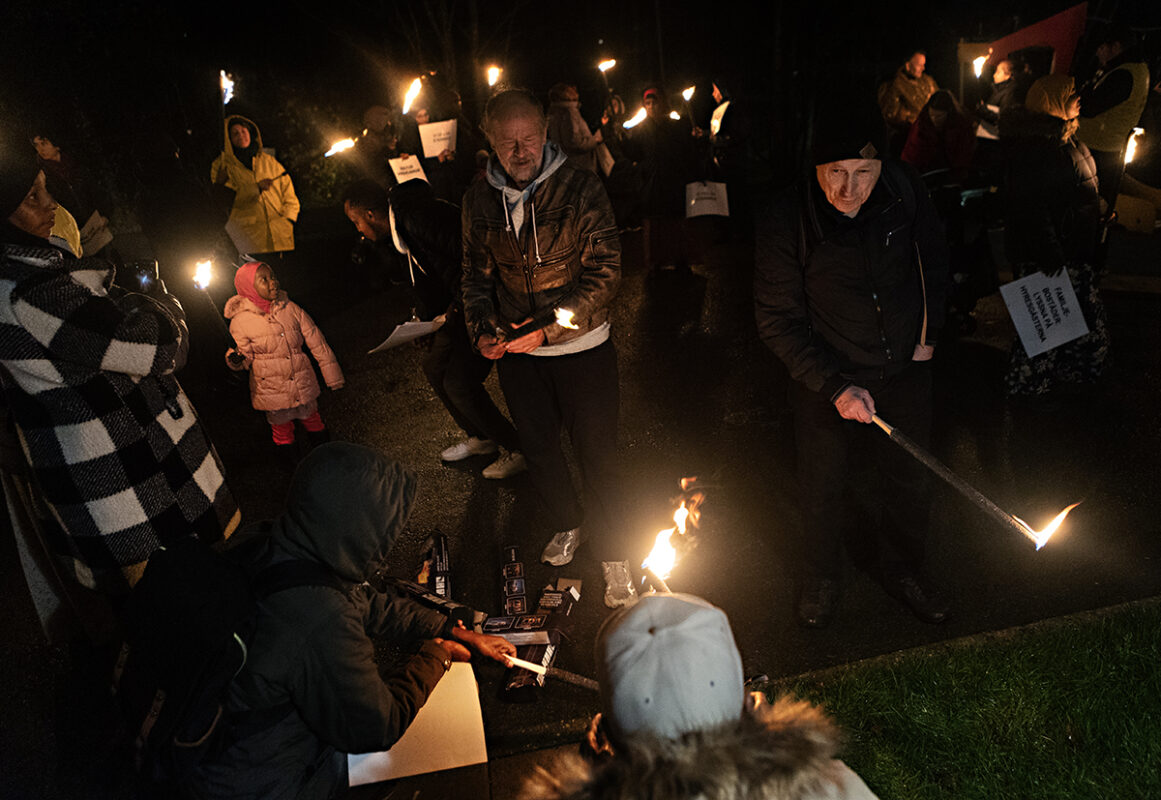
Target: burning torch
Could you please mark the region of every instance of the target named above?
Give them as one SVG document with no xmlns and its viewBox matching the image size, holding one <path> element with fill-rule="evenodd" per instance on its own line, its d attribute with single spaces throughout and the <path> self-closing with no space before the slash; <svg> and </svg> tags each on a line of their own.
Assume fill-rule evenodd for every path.
<svg viewBox="0 0 1161 800">
<path fill-rule="evenodd" d="M 876 415 L 872 415 L 872 422 L 886 433 L 890 439 L 962 494 L 979 508 L 1004 526 L 1029 539 L 1033 542 L 1037 551 L 1041 549 L 1060 526 L 1070 511 L 1080 503 L 1075 503 L 1064 509 L 1044 529 L 1037 531 L 1023 520 L 1004 511 L 928 452 L 895 428 Z"/>
<path fill-rule="evenodd" d="M 213 278 L 213 264 L 209 258 L 196 263 L 193 278 L 194 286 L 202 293 L 211 309 L 218 326 L 226 341 L 230 343 L 231 348 L 237 347 L 230 332 L 209 291 L 209 287 Z M 229 357 L 232 363 L 240 366 L 245 358 L 233 348 Z"/>
<path fill-rule="evenodd" d="M 697 477 L 681 479 L 681 494 L 677 499 L 678 504 L 673 514 L 674 526 L 660 531 L 657 535 L 652 549 L 641 565 L 645 576 L 642 583 L 648 581 L 653 591 L 670 592 L 666 582 L 680 558 L 696 546 L 696 538 L 686 532 L 690 526 L 697 528 L 700 518 L 700 507 L 706 496 L 696 485 Z"/>
</svg>

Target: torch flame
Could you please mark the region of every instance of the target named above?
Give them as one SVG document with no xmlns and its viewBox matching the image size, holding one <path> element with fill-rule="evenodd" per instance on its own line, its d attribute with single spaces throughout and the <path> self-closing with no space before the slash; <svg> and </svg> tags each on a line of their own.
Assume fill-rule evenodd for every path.
<svg viewBox="0 0 1161 800">
<path fill-rule="evenodd" d="M 603 61 L 598 64 L 598 69 L 603 73 L 614 67 L 617 63 L 615 59 L 610 59 Z"/>
<path fill-rule="evenodd" d="M 623 127 L 627 129 L 633 128 L 646 118 L 647 114 L 644 108 L 642 107 L 633 115 L 634 116 L 623 123 Z"/>
<path fill-rule="evenodd" d="M 680 120 L 680 115 L 676 110 L 669 112 L 669 118 L 673 120 Z"/>
<path fill-rule="evenodd" d="M 418 96 L 422 87 L 421 79 L 416 77 L 410 85 L 406 93 L 404 103 L 402 109 L 402 114 L 407 114 L 412 104 Z"/>
<path fill-rule="evenodd" d="M 1127 142 L 1124 159 L 1126 165 L 1133 161 L 1137 147 L 1137 137 L 1145 132 L 1143 128 L 1135 127 Z"/>
<path fill-rule="evenodd" d="M 212 263 L 209 259 L 197 262 L 194 277 L 194 283 L 197 288 L 203 290 L 207 289 L 212 279 Z"/>
<path fill-rule="evenodd" d="M 222 101 L 223 105 L 227 104 L 233 99 L 234 91 L 234 82 L 227 74 L 224 70 L 220 70 L 220 87 L 222 95 Z"/>
<path fill-rule="evenodd" d="M 499 79 L 502 72 L 501 68 L 497 66 L 490 66 L 487 70 L 487 82 L 490 87 L 495 86 Z"/>
<path fill-rule="evenodd" d="M 683 90 L 682 95 L 683 99 L 687 102 L 689 102 L 694 94 L 696 86 L 690 86 Z"/>
<path fill-rule="evenodd" d="M 1059 528 L 1072 509 L 1079 505 L 1079 502 L 1070 505 L 1060 512 L 1046 527 L 1039 531 L 1033 530 L 1030 525 L 1018 517 L 1014 517 L 1026 530 L 1026 535 L 1035 543 L 1037 551 L 1043 547 Z"/>
<path fill-rule="evenodd" d="M 988 59 L 988 55 L 983 55 L 974 59 L 972 62 L 974 73 L 976 78 L 980 78 L 982 75 L 983 67 Z"/>
<path fill-rule="evenodd" d="M 573 322 L 574 312 L 570 310 L 562 308 L 556 308 L 555 313 L 556 323 L 562 327 L 573 330 L 578 330 L 580 327 Z"/>
<path fill-rule="evenodd" d="M 697 491 L 683 497 L 673 514 L 674 527 L 661 530 L 656 537 L 654 547 L 642 563 L 642 568 L 651 571 L 663 581 L 669 577 L 678 560 L 678 547 L 682 548 L 683 552 L 688 552 L 696 543 L 693 537 L 686 537 L 687 525 L 697 527 L 700 515 L 699 506 L 704 499 L 704 493 Z M 697 478 L 683 478 L 681 482 L 683 492 L 688 492 L 689 487 L 695 482 Z"/>
<path fill-rule="evenodd" d="M 657 535 L 654 546 L 642 564 L 642 568 L 650 570 L 663 580 L 667 579 L 675 566 L 677 558 L 677 550 L 672 546 L 671 538 L 675 531 L 672 527 L 661 531 Z"/>
<path fill-rule="evenodd" d="M 355 140 L 351 138 L 347 138 L 333 143 L 331 147 L 324 155 L 325 158 L 352 148 L 355 146 Z"/>
</svg>

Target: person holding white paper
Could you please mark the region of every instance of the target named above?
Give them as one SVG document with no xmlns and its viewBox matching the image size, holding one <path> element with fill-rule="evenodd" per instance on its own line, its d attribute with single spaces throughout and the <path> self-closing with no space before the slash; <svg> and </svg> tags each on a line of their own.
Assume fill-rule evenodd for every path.
<svg viewBox="0 0 1161 800">
<path fill-rule="evenodd" d="M 337 797 L 349 785 L 348 755 L 389 750 L 400 739 L 454 661 L 468 661 L 471 650 L 505 664 L 516 648 L 499 637 L 483 635 L 452 623 L 446 615 L 422 605 L 399 589 L 377 589 L 395 541 L 405 525 L 418 488 L 415 474 L 373 449 L 337 441 L 317 447 L 300 464 L 291 483 L 285 512 L 274 521 L 266 549 L 253 566 L 257 573 L 278 563 L 299 562 L 298 568 L 320 570 L 332 576 L 327 584 L 297 585 L 267 594 L 261 601 L 245 665 L 230 687 L 227 708 L 234 724 L 221 752 L 198 767 L 193 788 L 197 797 L 273 800 Z M 375 640 L 386 640 L 411 651 L 400 667 L 382 674 L 375 658 Z"/>
<path fill-rule="evenodd" d="M 1039 271 L 1053 277 L 1066 268 L 1089 329 L 1087 334 L 1030 359 L 1020 341 L 1014 343 L 1005 387 L 1009 395 L 1041 395 L 1066 386 L 1076 386 L 1093 382 L 1102 374 L 1108 355 L 1109 342 L 1103 305 L 1096 287 L 1093 263 L 1102 212 L 1095 164 L 1087 146 L 1076 138 L 1080 101 L 1071 76 L 1051 75 L 1038 79 L 1029 89 L 1024 106 L 1007 109 L 999 124 L 1005 160 L 1005 248 L 1016 279 Z"/>
</svg>

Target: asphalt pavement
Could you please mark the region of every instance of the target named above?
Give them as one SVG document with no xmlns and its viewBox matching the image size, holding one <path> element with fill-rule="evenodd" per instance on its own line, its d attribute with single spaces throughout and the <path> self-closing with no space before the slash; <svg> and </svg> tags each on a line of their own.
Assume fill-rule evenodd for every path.
<svg viewBox="0 0 1161 800">
<path fill-rule="evenodd" d="M 716 241 L 712 224 L 698 229 L 703 259 L 690 272 L 645 273 L 639 232 L 625 233 L 624 280 L 612 314 L 621 381 L 619 444 L 629 511 L 622 527 L 625 557 L 636 563 L 659 530 L 668 526 L 681 477 L 698 476 L 707 493 L 696 545 L 668 580 L 672 590 L 702 595 L 728 612 L 747 673 L 777 678 L 931 643 L 1161 594 L 1161 528 L 1152 505 L 1161 459 L 1156 439 L 1161 381 L 1160 238 L 1118 233 L 1113 240 L 1105 299 L 1112 338 L 1113 365 L 1099 388 L 1079 396 L 1017 403 L 1004 399 L 1001 380 L 1013 331 L 997 294 L 981 300 L 974 334 L 942 341 L 937 351 L 935 455 L 1002 508 L 1039 526 L 1071 502 L 1082 501 L 1053 540 L 1039 552 L 943 484 L 935 483 L 928 573 L 953 600 L 953 615 L 945 625 L 925 625 L 884 593 L 865 572 L 848 566 L 838 615 L 825 630 L 803 630 L 793 621 L 794 586 L 789 557 L 798 526 L 793 440 L 783 367 L 756 341 L 749 288 L 753 261 L 746 246 Z M 547 537 L 536 525 L 535 505 L 527 475 L 492 482 L 480 476 L 487 457 L 443 466 L 438 454 L 461 435 L 423 378 L 418 347 L 368 354 L 410 310 L 403 289 L 346 260 L 351 240 L 341 237 L 305 244 L 296 269 L 281 276 L 290 296 L 314 315 L 338 356 L 348 380 L 340 392 L 323 391 L 320 408 L 335 437 L 380 449 L 418 472 L 421 489 L 407 529 L 391 556 L 392 574 L 412 578 L 425 539 L 437 529 L 450 536 L 454 598 L 489 613 L 500 613 L 502 547 L 520 546 L 533 592 L 562 576 L 582 580 L 582 597 L 556 666 L 592 677 L 595 632 L 606 615 L 600 566 L 581 548 L 572 564 L 558 569 L 535 563 Z M 4 707 L 0 757 L 6 797 L 127 797 L 127 782 L 101 760 L 113 731 L 99 676 L 78 677 L 78 670 L 108 655 L 43 645 L 6 536 L 3 564 L 8 613 L 0 626 L 7 648 L 0 674 L 0 701 Z M 600 703 L 593 692 L 551 679 L 530 702 L 510 703 L 502 695 L 503 667 L 477 663 L 490 754 L 495 762 L 491 796 L 502 798 L 539 757 L 527 753 L 575 742 Z M 250 408 L 246 387 L 228 382 L 224 379 L 185 385 L 225 461 L 228 477 L 249 522 L 277 514 L 290 474 L 276 462 L 263 416 Z M 413 796 L 396 785 L 359 796 Z M 1117 290 L 1118 279 L 1131 273 L 1131 291 Z M 488 386 L 502 399 L 493 374 Z"/>
</svg>

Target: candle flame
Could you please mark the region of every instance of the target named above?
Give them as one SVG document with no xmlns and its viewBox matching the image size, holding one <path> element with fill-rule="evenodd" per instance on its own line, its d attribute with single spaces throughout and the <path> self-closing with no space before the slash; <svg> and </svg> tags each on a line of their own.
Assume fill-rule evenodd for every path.
<svg viewBox="0 0 1161 800">
<path fill-rule="evenodd" d="M 203 290 L 207 289 L 212 279 L 212 262 L 209 260 L 203 260 L 196 263 L 194 278 L 194 283 L 197 288 Z"/>
<path fill-rule="evenodd" d="M 696 86 L 690 86 L 683 90 L 682 95 L 683 99 L 687 102 L 689 102 L 694 94 Z"/>
<path fill-rule="evenodd" d="M 646 118 L 647 114 L 644 108 L 642 107 L 633 115 L 634 116 L 623 123 L 623 127 L 627 129 L 633 128 Z"/>
<path fill-rule="evenodd" d="M 974 73 L 976 78 L 980 78 L 982 75 L 983 67 L 988 59 L 988 55 L 983 55 L 974 59 L 972 62 Z"/>
<path fill-rule="evenodd" d="M 487 81 L 489 86 L 495 86 L 499 79 L 502 72 L 501 68 L 493 65 L 487 68 Z"/>
<path fill-rule="evenodd" d="M 579 326 L 573 322 L 574 312 L 570 310 L 562 308 L 556 308 L 555 313 L 556 323 L 562 327 L 573 330 L 579 330 Z"/>
<path fill-rule="evenodd" d="M 1064 521 L 1067 516 L 1080 502 L 1070 505 L 1060 512 L 1046 527 L 1039 531 L 1032 529 L 1030 525 L 1018 517 L 1012 516 L 1019 524 L 1025 528 L 1026 535 L 1036 544 L 1036 550 L 1040 550 L 1056 532 Z"/>
<path fill-rule="evenodd" d="M 616 66 L 616 59 L 609 59 L 604 61 L 603 61 L 598 64 L 598 69 L 603 73 Z"/>
<path fill-rule="evenodd" d="M 1143 128 L 1135 127 L 1127 142 L 1124 159 L 1126 165 L 1132 162 L 1135 156 L 1137 145 L 1137 137 L 1145 132 Z"/>
<path fill-rule="evenodd" d="M 357 144 L 353 138 L 347 138 L 334 142 L 331 147 L 324 155 L 324 157 L 328 157 L 352 148 Z"/>
<path fill-rule="evenodd" d="M 220 70 L 220 88 L 222 96 L 222 101 L 223 105 L 227 104 L 233 99 L 234 91 L 234 80 L 228 76 L 225 70 Z"/>
<path fill-rule="evenodd" d="M 420 78 L 416 78 L 410 85 L 406 93 L 404 103 L 402 109 L 402 114 L 407 114 L 412 104 L 418 96 L 422 87 L 422 83 Z"/>
</svg>

